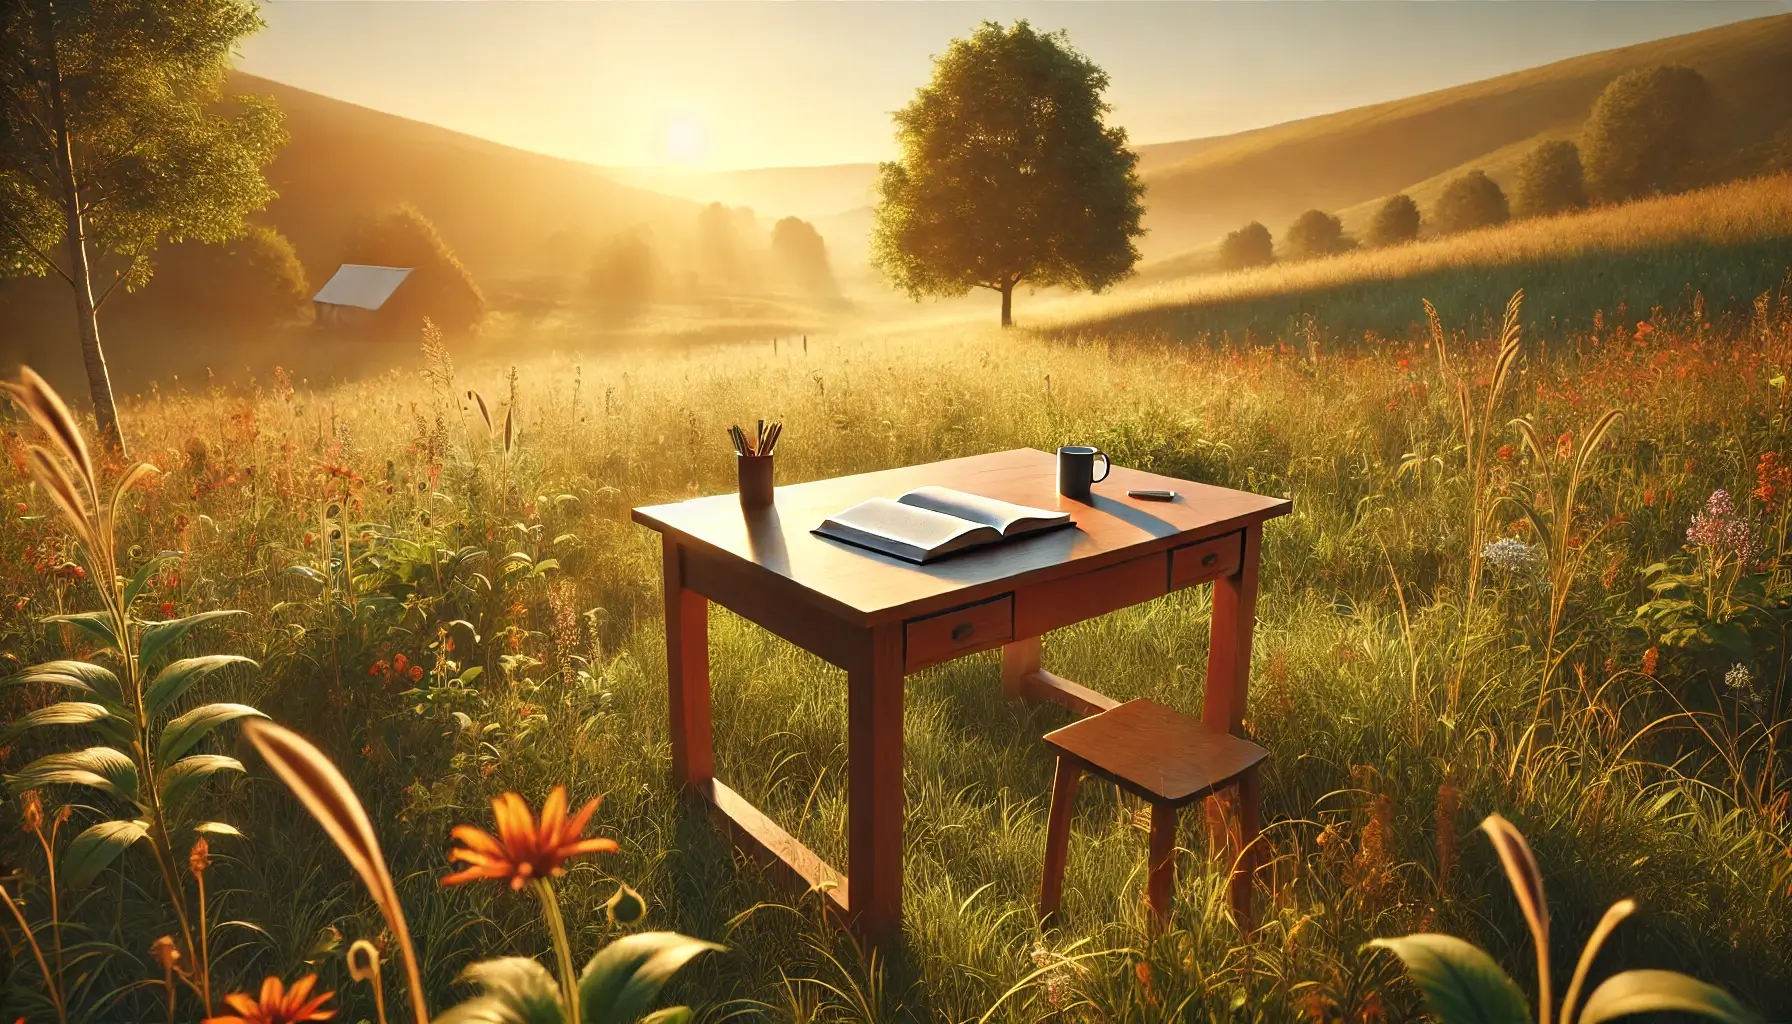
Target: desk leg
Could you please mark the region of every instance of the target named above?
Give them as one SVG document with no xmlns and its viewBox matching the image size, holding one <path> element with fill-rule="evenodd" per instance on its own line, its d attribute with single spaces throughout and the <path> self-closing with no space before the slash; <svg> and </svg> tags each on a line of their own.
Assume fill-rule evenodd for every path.
<svg viewBox="0 0 1792 1024">
<path fill-rule="evenodd" d="M 1238 735 L 1242 730 L 1248 691 L 1262 533 L 1261 526 L 1248 526 L 1244 532 L 1242 557 L 1238 573 L 1215 581 L 1212 599 L 1211 641 L 1205 691 L 1203 721 L 1212 730 Z M 1222 845 L 1227 833 L 1227 795 L 1219 794 L 1207 799 L 1207 815 L 1211 837 Z"/>
<path fill-rule="evenodd" d="M 668 673 L 670 730 L 674 786 L 688 791 L 713 779 L 713 744 L 707 626 L 708 601 L 685 587 L 680 547 L 669 535 L 663 541 L 663 572 Z"/>
<path fill-rule="evenodd" d="M 904 793 L 902 771 L 903 714 L 903 636 L 901 623 L 870 630 L 867 644 L 848 671 L 849 713 L 848 904 L 860 932 L 877 944 L 892 940 L 900 934 L 903 869 Z"/>
</svg>

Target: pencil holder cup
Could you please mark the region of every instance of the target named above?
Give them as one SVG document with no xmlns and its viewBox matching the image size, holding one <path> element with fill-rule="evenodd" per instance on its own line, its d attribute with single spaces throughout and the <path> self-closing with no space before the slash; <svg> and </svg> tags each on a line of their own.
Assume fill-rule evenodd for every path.
<svg viewBox="0 0 1792 1024">
<path fill-rule="evenodd" d="M 739 478 L 739 498 L 741 506 L 745 509 L 765 508 L 773 504 L 774 481 L 773 470 L 773 455 L 737 455 Z"/>
</svg>

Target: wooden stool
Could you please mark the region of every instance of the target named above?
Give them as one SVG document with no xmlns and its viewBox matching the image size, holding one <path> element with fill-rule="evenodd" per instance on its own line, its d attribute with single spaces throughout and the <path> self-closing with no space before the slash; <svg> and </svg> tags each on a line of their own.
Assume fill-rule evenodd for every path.
<svg viewBox="0 0 1792 1024">
<path fill-rule="evenodd" d="M 1043 738 L 1058 756 L 1049 820 L 1040 903 L 1041 916 L 1055 915 L 1060 906 L 1073 804 L 1082 772 L 1086 769 L 1103 776 L 1151 804 L 1148 898 L 1160 927 L 1168 918 L 1174 883 L 1174 855 L 1178 809 L 1236 784 L 1239 823 L 1235 836 L 1240 854 L 1230 881 L 1231 903 L 1241 930 L 1248 927 L 1260 815 L 1259 763 L 1268 755 L 1264 749 L 1244 739 L 1209 729 L 1201 721 L 1149 700 L 1138 698 L 1049 733 Z"/>
</svg>

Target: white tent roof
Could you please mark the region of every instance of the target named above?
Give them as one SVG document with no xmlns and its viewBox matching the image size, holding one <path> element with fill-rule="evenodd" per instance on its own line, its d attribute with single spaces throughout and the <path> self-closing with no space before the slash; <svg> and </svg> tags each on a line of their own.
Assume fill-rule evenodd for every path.
<svg viewBox="0 0 1792 1024">
<path fill-rule="evenodd" d="M 411 272 L 413 268 L 404 268 L 343 264 L 314 297 L 315 302 L 378 310 Z"/>
</svg>

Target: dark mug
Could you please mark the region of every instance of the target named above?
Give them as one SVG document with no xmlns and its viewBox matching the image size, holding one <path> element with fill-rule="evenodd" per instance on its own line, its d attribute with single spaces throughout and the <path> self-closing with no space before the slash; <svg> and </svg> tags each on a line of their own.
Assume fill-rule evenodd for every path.
<svg viewBox="0 0 1792 1024">
<path fill-rule="evenodd" d="M 1058 492 L 1062 495 L 1079 501 L 1088 502 L 1092 499 L 1091 488 L 1092 484 L 1105 480 L 1111 471 L 1111 461 L 1104 451 L 1092 446 L 1065 446 L 1057 449 L 1057 480 Z M 1097 456 L 1101 459 L 1103 467 L 1101 477 L 1094 476 L 1094 467 Z"/>
</svg>

